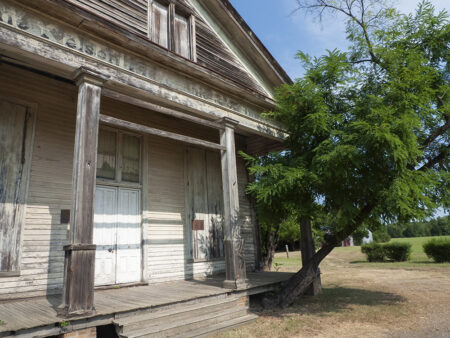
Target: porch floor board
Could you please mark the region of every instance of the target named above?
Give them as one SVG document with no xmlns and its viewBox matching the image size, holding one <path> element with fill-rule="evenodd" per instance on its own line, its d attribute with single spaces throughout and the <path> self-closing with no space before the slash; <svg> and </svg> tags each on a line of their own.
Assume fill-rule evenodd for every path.
<svg viewBox="0 0 450 338">
<path fill-rule="evenodd" d="M 4 324 L 0 326 L 0 338 L 2 333 L 11 332 L 47 326 L 55 325 L 68 320 L 72 321 L 83 319 L 88 320 L 103 316 L 113 316 L 118 314 L 193 300 L 210 296 L 216 296 L 221 294 L 232 293 L 254 294 L 268 291 L 281 282 L 286 280 L 293 274 L 276 272 L 258 272 L 256 273 L 248 273 L 248 285 L 245 289 L 234 290 L 223 288 L 224 275 L 218 275 L 203 279 L 185 280 L 131 287 L 100 289 L 95 291 L 95 313 L 89 316 L 82 316 L 68 319 L 57 315 L 57 309 L 61 301 L 61 295 L 56 295 L 17 300 L 11 300 L 0 302 L 0 319 Z"/>
</svg>

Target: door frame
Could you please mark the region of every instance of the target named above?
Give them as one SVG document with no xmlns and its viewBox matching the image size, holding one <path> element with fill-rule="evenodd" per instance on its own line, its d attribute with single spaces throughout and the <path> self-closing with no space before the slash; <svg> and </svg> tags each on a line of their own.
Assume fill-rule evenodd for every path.
<svg viewBox="0 0 450 338">
<path fill-rule="evenodd" d="M 148 179 L 149 139 L 149 135 L 134 132 L 123 129 L 111 127 L 112 126 L 100 123 L 99 128 L 124 134 L 127 134 L 139 137 L 141 141 L 140 148 L 140 183 L 110 181 L 103 179 L 96 179 L 96 185 L 114 187 L 134 189 L 139 189 L 141 192 L 140 208 L 141 214 L 141 277 L 140 282 L 136 282 L 136 284 L 149 282 L 150 277 L 148 269 L 148 245 L 144 235 L 148 232 L 148 223 L 145 222 L 145 210 L 148 210 L 149 197 L 148 196 Z M 118 158 L 120 149 L 120 144 L 117 145 L 116 155 Z M 121 139 L 119 135 L 117 139 Z"/>
<path fill-rule="evenodd" d="M 131 284 L 141 283 L 143 281 L 142 260 L 143 247 L 142 234 L 142 224 L 143 220 L 142 207 L 142 189 L 133 187 L 117 186 L 101 184 L 96 184 L 96 189 L 100 187 L 101 188 L 110 188 L 116 190 L 115 199 L 116 197 L 116 212 L 115 216 L 118 216 L 119 204 L 120 190 L 123 189 L 133 190 L 138 192 L 139 199 L 139 203 L 138 210 L 140 217 L 140 230 L 141 228 L 140 235 L 140 275 L 139 280 L 133 282 L 119 283 L 116 281 L 118 280 L 117 275 L 117 255 L 118 251 L 117 246 L 117 222 L 114 224 L 116 225 L 114 230 L 115 232 L 115 248 L 114 283 L 110 284 L 95 285 L 95 287 L 101 287 L 118 285 Z M 95 222 L 94 227 L 95 229 Z M 94 212 L 95 215 L 95 209 Z"/>
</svg>

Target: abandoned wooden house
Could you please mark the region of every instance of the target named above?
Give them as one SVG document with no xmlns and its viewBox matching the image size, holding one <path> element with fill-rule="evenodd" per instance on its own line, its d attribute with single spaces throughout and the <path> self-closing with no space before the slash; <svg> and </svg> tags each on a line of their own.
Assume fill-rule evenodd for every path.
<svg viewBox="0 0 450 338">
<path fill-rule="evenodd" d="M 260 114 L 274 107 L 274 88 L 291 80 L 227 0 L 0 0 L 0 336 L 48 336 L 83 330 L 85 335 L 95 335 L 95 328 L 113 324 L 120 336 L 129 337 L 156 333 L 196 335 L 232 326 L 254 318 L 248 311 L 248 296 L 270 290 L 287 276 L 259 272 L 260 260 L 259 235 L 254 206 L 244 191 L 249 177 L 239 150 L 252 154 L 263 154 L 280 148 L 284 134 L 281 126 Z"/>
</svg>

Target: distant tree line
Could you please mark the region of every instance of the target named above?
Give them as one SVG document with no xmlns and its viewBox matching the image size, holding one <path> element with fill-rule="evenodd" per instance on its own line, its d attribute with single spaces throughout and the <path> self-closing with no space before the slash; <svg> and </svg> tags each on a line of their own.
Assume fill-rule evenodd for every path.
<svg viewBox="0 0 450 338">
<path fill-rule="evenodd" d="M 412 237 L 435 236 L 443 236 L 450 235 L 450 216 L 447 215 L 443 217 L 439 217 L 435 219 L 431 219 L 427 221 L 420 221 L 404 223 L 394 223 L 387 226 L 387 231 L 389 235 L 393 238 Z"/>
</svg>

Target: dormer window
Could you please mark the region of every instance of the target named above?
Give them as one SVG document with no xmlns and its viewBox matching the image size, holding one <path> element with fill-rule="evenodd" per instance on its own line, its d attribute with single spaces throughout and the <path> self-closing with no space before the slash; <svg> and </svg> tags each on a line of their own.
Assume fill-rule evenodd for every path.
<svg viewBox="0 0 450 338">
<path fill-rule="evenodd" d="M 181 9 L 176 8 L 175 4 L 167 0 L 150 0 L 149 11 L 149 36 L 153 42 L 174 52 L 179 55 L 192 60 L 195 60 L 195 51 L 193 47 L 193 38 L 195 34 L 195 29 L 194 16 L 188 13 L 181 12 Z"/>
</svg>

